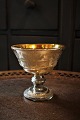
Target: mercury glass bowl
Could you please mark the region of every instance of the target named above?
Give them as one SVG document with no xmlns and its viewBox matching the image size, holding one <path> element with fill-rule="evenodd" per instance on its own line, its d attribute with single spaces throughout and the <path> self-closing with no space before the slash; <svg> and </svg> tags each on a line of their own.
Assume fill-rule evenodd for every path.
<svg viewBox="0 0 80 120">
<path fill-rule="evenodd" d="M 44 74 L 46 74 L 52 71 L 54 67 L 55 67 L 62 52 L 64 48 L 64 45 L 56 44 L 18 44 L 16 45 L 12 45 L 11 48 L 16 56 L 19 62 L 20 66 L 22 66 L 22 67 L 26 72 L 31 73 L 33 74 L 33 78 L 32 76 L 31 81 L 33 82 L 33 86 L 30 87 L 25 90 L 23 94 L 25 98 L 35 101 L 39 101 L 48 100 L 52 98 L 53 97 L 53 93 L 52 90 L 47 87 L 44 86 L 45 81 L 46 79 L 44 78 Z"/>
</svg>

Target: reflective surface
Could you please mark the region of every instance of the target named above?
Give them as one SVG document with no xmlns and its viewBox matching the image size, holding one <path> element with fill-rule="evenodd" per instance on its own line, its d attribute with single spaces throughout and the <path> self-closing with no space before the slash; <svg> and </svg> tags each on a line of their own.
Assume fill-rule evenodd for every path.
<svg viewBox="0 0 80 120">
<path fill-rule="evenodd" d="M 45 81 L 45 77 L 44 79 L 43 74 L 50 72 L 51 72 L 56 65 L 59 58 L 61 54 L 64 47 L 63 45 L 55 44 L 17 44 L 19 45 L 14 45 L 10 47 L 13 49 L 13 50 L 18 60 L 20 65 L 22 66 L 25 71 L 30 73 L 34 74 L 34 75 L 31 80 L 32 80 L 33 84 L 33 86 L 28 89 L 27 88 L 24 92 L 24 96 L 29 99 L 36 101 L 43 100 L 51 99 L 53 96 L 53 92 L 46 87 L 43 86 L 43 85 Z"/>
</svg>

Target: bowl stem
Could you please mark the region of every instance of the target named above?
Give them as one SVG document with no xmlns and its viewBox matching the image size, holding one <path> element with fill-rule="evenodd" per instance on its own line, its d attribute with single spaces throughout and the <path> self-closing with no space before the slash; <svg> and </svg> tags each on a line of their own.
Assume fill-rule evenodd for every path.
<svg viewBox="0 0 80 120">
<path fill-rule="evenodd" d="M 46 79 L 45 80 L 44 76 L 38 74 L 34 74 L 34 75 L 31 80 L 33 82 L 33 86 L 29 88 L 24 91 L 24 97 L 25 97 L 31 100 L 35 101 L 39 101 L 48 100 L 52 98 L 53 97 L 53 93 L 51 89 L 47 89 L 49 88 L 42 85 L 45 83 Z"/>
</svg>

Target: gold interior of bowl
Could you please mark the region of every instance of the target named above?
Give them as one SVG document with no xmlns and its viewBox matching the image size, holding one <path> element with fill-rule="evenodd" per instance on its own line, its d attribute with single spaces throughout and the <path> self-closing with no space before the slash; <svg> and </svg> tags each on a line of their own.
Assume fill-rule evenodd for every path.
<svg viewBox="0 0 80 120">
<path fill-rule="evenodd" d="M 10 46 L 14 49 L 63 49 L 64 47 L 64 45 L 56 44 L 19 44 L 15 45 Z"/>
</svg>

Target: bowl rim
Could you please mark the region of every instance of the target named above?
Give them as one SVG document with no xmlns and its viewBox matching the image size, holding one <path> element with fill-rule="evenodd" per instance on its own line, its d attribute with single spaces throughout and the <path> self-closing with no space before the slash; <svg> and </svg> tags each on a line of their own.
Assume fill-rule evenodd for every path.
<svg viewBox="0 0 80 120">
<path fill-rule="evenodd" d="M 47 50 L 45 49 L 52 50 L 63 50 L 65 47 L 65 45 L 61 44 L 54 44 L 56 43 L 50 44 L 51 43 L 47 44 L 46 43 L 42 43 L 38 44 L 40 43 L 36 44 L 32 43 L 33 44 L 21 43 L 19 44 L 17 44 L 11 45 L 11 49 L 18 50 Z M 42 45 L 43 47 L 44 48 L 33 48 L 35 47 L 31 48 L 33 47 L 29 48 L 25 47 L 27 48 L 20 47 L 18 47 L 23 45 L 28 45 L 26 46 L 34 45 L 32 46 L 36 45 L 34 46 Z M 51 45 L 51 46 L 53 47 L 49 48 L 47 47 Z M 44 46 L 45 46 L 46 47 L 44 47 Z"/>
</svg>

